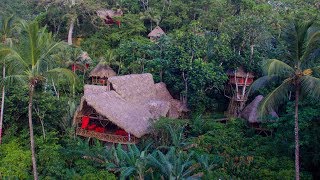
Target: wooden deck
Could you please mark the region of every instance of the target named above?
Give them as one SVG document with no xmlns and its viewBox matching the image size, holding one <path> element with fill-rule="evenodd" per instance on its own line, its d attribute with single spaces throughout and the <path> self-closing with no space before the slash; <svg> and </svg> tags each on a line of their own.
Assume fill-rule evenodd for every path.
<svg viewBox="0 0 320 180">
<path fill-rule="evenodd" d="M 76 129 L 76 135 L 82 136 L 85 137 L 90 137 L 98 139 L 102 141 L 114 143 L 125 144 L 134 144 L 138 143 L 138 138 L 137 138 L 133 136 L 130 137 L 130 139 L 129 141 L 129 137 L 125 136 L 115 135 L 113 134 L 101 133 L 93 131 L 89 131 L 81 128 L 80 127 Z"/>
</svg>

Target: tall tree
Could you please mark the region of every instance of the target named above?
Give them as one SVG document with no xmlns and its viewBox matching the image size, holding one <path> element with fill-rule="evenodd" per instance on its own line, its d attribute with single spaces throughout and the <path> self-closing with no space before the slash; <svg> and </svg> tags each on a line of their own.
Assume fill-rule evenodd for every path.
<svg viewBox="0 0 320 180">
<path fill-rule="evenodd" d="M 2 93 L 1 104 L 0 121 L 0 145 L 2 142 L 2 134 L 3 122 L 3 118 L 4 104 L 5 88 L 4 84 L 2 84 Z M 0 59 L 4 61 L 4 59 L 10 52 L 11 51 L 7 48 L 1 48 L 0 51 Z M 3 64 L 3 79 L 5 76 L 5 64 L 4 62 Z"/>
<path fill-rule="evenodd" d="M 1 22 L 0 31 L 2 44 L 5 46 L 12 46 L 12 38 L 11 38 L 13 31 L 15 28 L 14 16 L 13 15 L 11 16 L 2 18 L 0 24 Z M 0 120 L 0 145 L 2 141 L 2 135 L 3 117 L 4 105 L 5 91 L 5 87 L 3 84 L 2 89 L 1 105 Z M 3 77 L 4 78 L 5 78 L 6 70 L 5 63 L 3 63 L 2 71 Z M 4 49 L 2 55 L 5 56 L 8 54 L 8 50 Z"/>
<path fill-rule="evenodd" d="M 42 83 L 47 79 L 51 79 L 58 80 L 59 77 L 64 76 L 73 83 L 75 80 L 75 75 L 69 70 L 62 68 L 58 68 L 56 63 L 52 56 L 55 52 L 62 44 L 55 41 L 54 40 L 51 33 L 47 33 L 46 28 L 40 28 L 37 22 L 25 23 L 27 22 L 22 22 L 23 32 L 21 33 L 25 36 L 21 38 L 21 42 L 16 48 L 12 48 L 9 56 L 9 60 L 7 64 L 8 68 L 12 69 L 12 75 L 6 76 L 5 81 L 13 82 L 18 81 L 28 85 L 29 89 L 29 97 L 28 114 L 30 139 L 32 158 L 33 171 L 34 179 L 38 179 L 35 148 L 33 127 L 32 116 L 33 96 L 35 91 L 35 86 L 36 86 Z"/>
<path fill-rule="evenodd" d="M 59 10 L 54 13 L 58 12 L 61 13 L 61 12 L 65 15 L 61 17 L 67 19 L 68 29 L 68 44 L 72 46 L 72 39 L 74 31 L 75 26 L 79 19 L 79 17 L 89 17 L 92 19 L 98 18 L 95 11 L 102 8 L 105 4 L 100 1 L 94 0 L 49 0 L 44 2 L 40 1 L 37 3 L 48 11 L 56 9 L 58 9 Z M 63 20 L 62 18 L 61 21 Z"/>
<path fill-rule="evenodd" d="M 313 76 L 315 73 L 320 71 L 320 66 L 316 66 L 318 62 L 319 56 L 316 54 L 319 53 L 320 31 L 315 25 L 313 21 L 303 22 L 299 20 L 294 20 L 289 26 L 285 35 L 288 48 L 288 52 L 286 61 L 282 61 L 275 59 L 266 60 L 262 67 L 267 76 L 258 79 L 255 83 L 254 88 L 267 82 L 266 80 L 277 78 L 283 80 L 281 84 L 265 97 L 261 105 L 261 112 L 265 112 L 285 101 L 288 97 L 289 91 L 295 91 L 295 114 L 294 118 L 295 124 L 294 132 L 295 136 L 295 163 L 296 179 L 300 180 L 299 156 L 300 158 L 299 149 L 299 135 L 298 112 L 299 102 L 300 96 L 304 96 L 308 95 L 314 98 L 320 98 L 320 79 Z"/>
</svg>

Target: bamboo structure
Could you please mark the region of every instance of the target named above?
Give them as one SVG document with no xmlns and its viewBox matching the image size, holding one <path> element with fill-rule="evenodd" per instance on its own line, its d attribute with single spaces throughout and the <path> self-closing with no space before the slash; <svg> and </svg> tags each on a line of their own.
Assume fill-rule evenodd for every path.
<svg viewBox="0 0 320 180">
<path fill-rule="evenodd" d="M 114 135 L 114 134 L 103 133 L 92 131 L 86 130 L 79 127 L 76 130 L 76 135 L 77 135 L 85 137 L 92 137 L 98 139 L 102 141 L 114 143 L 125 144 L 135 144 L 139 142 L 139 139 L 133 136 L 132 135 L 129 139 L 129 136 Z"/>
</svg>

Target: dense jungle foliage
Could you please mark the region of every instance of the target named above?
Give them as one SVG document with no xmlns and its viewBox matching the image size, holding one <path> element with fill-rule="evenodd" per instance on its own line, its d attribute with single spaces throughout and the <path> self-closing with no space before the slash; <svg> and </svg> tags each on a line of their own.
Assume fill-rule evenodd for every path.
<svg viewBox="0 0 320 180">
<path fill-rule="evenodd" d="M 295 109 L 299 106 L 300 160 L 300 179 L 320 179 L 320 105 L 319 101 L 320 89 L 319 69 L 320 38 L 319 19 L 320 1 L 314 0 L 136 0 L 0 0 L 0 34 L 1 38 L 0 53 L 1 74 L 6 71 L 0 84 L 5 96 L 3 114 L 2 141 L 0 145 L 0 179 L 36 179 L 35 173 L 42 179 L 291 179 L 295 178 Z M 89 73 L 100 61 L 104 61 L 120 75 L 139 73 L 152 73 L 155 82 L 164 82 L 174 98 L 185 97 L 190 111 L 188 118 L 175 120 L 162 118 L 153 125 L 152 133 L 143 137 L 137 145 L 120 146 L 106 146 L 98 140 L 76 137 L 73 116 L 83 94 L 83 85 L 89 82 Z M 275 75 L 285 75 L 292 70 L 297 75 L 295 79 L 301 78 L 301 84 L 281 84 L 281 78 L 275 79 L 250 94 L 248 103 L 259 94 L 270 97 L 280 118 L 269 122 L 262 122 L 261 127 L 267 130 L 268 135 L 261 135 L 246 121 L 240 118 L 231 118 L 223 124 L 217 120 L 225 117 L 230 99 L 225 96 L 228 86 L 227 70 L 243 67 L 248 72 L 254 72 L 255 79 L 268 75 L 270 79 Z M 106 25 L 95 13 L 100 9 L 122 9 L 123 16 L 114 18 L 122 24 Z M 88 52 L 92 62 L 88 70 L 72 72 L 71 65 L 78 62 L 78 58 L 83 52 Z M 159 26 L 167 33 L 155 42 L 150 41 L 147 35 L 155 26 Z M 275 63 L 273 72 L 263 70 L 268 59 L 277 60 L 266 64 Z M 296 85 L 301 93 L 299 105 L 294 106 L 297 95 L 293 89 Z M 289 88 L 273 96 L 274 90 L 285 89 L 283 85 Z M 34 149 L 30 148 L 30 135 L 34 140 Z M 304 62 L 295 65 L 293 56 Z M 37 170 L 34 169 L 32 154 L 36 159 Z M 33 133 L 29 128 L 32 117 Z M 304 33 L 297 33 L 292 36 L 291 32 L 302 32 L 304 27 Z M 301 68 L 316 67 L 307 71 Z"/>
</svg>

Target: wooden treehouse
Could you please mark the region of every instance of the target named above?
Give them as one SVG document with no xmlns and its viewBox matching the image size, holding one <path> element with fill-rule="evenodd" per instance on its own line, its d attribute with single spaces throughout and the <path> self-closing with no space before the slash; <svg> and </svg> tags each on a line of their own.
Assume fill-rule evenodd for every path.
<svg viewBox="0 0 320 180">
<path fill-rule="evenodd" d="M 247 100 L 248 94 L 248 88 L 253 82 L 254 77 L 252 73 L 248 72 L 245 72 L 242 67 L 241 67 L 236 70 L 232 71 L 228 71 L 227 74 L 229 78 L 229 86 L 230 94 L 226 97 L 230 98 L 230 104 L 229 102 L 228 112 L 227 112 L 229 116 L 237 117 L 241 114 L 240 113 L 244 107 Z"/>
<path fill-rule="evenodd" d="M 120 76 L 115 76 L 115 72 L 108 66 L 100 64 L 90 73 L 92 80 L 92 85 L 84 85 L 84 94 L 78 107 L 74 117 L 74 124 L 76 128 L 76 134 L 83 137 L 95 138 L 105 142 L 125 144 L 136 144 L 142 136 L 150 133 L 152 123 L 162 117 L 179 118 L 188 110 L 182 102 L 173 98 L 167 89 L 165 83 L 154 83 L 153 78 L 151 74 L 136 74 Z"/>
</svg>

